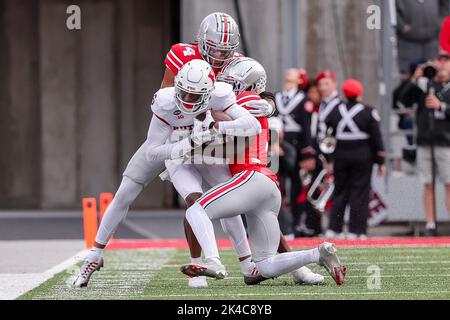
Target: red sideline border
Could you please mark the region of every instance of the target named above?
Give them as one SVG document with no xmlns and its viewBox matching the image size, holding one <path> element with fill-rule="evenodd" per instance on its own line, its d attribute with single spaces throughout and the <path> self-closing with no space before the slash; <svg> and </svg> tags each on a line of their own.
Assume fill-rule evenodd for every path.
<svg viewBox="0 0 450 320">
<path fill-rule="evenodd" d="M 424 238 L 394 238 L 370 238 L 366 240 L 323 239 L 317 238 L 304 238 L 288 241 L 289 245 L 293 247 L 314 247 L 325 241 L 330 241 L 334 243 L 339 247 L 418 247 L 423 246 L 427 247 L 438 246 L 450 246 L 450 237 Z M 143 249 L 188 249 L 187 242 L 183 239 L 179 239 L 131 240 L 120 240 L 112 239 L 106 248 L 110 250 Z M 231 242 L 226 239 L 218 239 L 217 241 L 220 249 L 231 249 L 232 247 Z"/>
</svg>

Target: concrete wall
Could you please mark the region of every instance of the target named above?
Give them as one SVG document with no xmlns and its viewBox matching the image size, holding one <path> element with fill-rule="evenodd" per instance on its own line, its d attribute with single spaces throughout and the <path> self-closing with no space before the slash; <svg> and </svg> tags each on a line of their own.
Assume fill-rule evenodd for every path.
<svg viewBox="0 0 450 320">
<path fill-rule="evenodd" d="M 132 154 L 145 139 L 151 115 L 149 106 L 152 96 L 158 89 L 162 80 L 164 55 L 170 46 L 170 1 L 160 2 L 141 0 L 122 1 L 114 0 L 84 0 L 75 2 L 81 7 L 82 30 L 72 31 L 66 28 L 66 8 L 74 1 L 56 0 L 29 1 L 25 0 L 0 0 L 0 112 L 0 207 L 20 207 L 64 208 L 79 206 L 81 196 L 96 196 L 101 191 L 115 191 L 121 178 L 121 174 Z M 137 207 L 161 207 L 170 205 L 172 189 L 158 181 L 148 187 L 137 203 Z"/>
</svg>

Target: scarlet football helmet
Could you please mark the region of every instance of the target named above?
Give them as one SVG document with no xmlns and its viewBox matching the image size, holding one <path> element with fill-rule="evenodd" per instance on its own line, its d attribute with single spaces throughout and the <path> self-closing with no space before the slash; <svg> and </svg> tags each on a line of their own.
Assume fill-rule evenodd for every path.
<svg viewBox="0 0 450 320">
<path fill-rule="evenodd" d="M 216 12 L 207 16 L 201 23 L 197 37 L 199 50 L 204 60 L 205 60 L 214 68 L 221 68 L 228 61 L 232 59 L 239 45 L 240 34 L 238 26 L 235 21 L 230 15 L 224 13 Z"/>
<path fill-rule="evenodd" d="M 266 90 L 267 77 L 266 72 L 262 65 L 253 59 L 246 57 L 236 57 L 227 64 L 217 76 L 216 80 L 229 83 L 233 86 L 235 94 L 237 95 L 245 91 L 252 91 L 259 94 Z"/>
</svg>

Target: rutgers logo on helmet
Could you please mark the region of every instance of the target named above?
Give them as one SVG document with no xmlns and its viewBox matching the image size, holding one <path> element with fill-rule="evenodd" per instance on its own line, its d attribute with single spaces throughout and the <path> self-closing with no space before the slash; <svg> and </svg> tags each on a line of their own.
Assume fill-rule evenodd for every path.
<svg viewBox="0 0 450 320">
<path fill-rule="evenodd" d="M 232 17 L 224 13 L 216 12 L 207 16 L 202 22 L 199 29 L 198 38 L 197 36 L 199 50 L 204 60 L 211 64 L 212 68 L 220 68 L 228 61 L 232 59 L 239 45 L 240 34 L 238 26 Z"/>
<path fill-rule="evenodd" d="M 197 115 L 207 110 L 211 94 L 214 88 L 215 77 L 211 66 L 206 61 L 197 59 L 189 62 L 182 67 L 175 78 L 175 102 L 180 111 L 186 114 L 190 114 Z"/>
<path fill-rule="evenodd" d="M 262 65 L 253 59 L 245 57 L 236 57 L 227 64 L 217 76 L 216 80 L 219 81 L 226 82 L 232 85 L 235 93 L 237 95 L 245 91 L 252 91 L 259 94 L 266 90 L 267 76 L 265 70 Z"/>
</svg>

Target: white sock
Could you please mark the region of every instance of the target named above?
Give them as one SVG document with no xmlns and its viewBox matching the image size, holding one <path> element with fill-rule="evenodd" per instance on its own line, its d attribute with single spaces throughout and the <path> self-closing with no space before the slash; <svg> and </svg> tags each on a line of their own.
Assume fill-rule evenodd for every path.
<svg viewBox="0 0 450 320">
<path fill-rule="evenodd" d="M 203 259 L 201 257 L 197 258 L 192 258 L 191 256 L 191 263 L 196 265 L 200 265 L 203 264 Z"/>
<path fill-rule="evenodd" d="M 234 217 L 221 219 L 220 221 L 223 229 L 231 241 L 238 257 L 245 257 L 251 255 L 251 251 L 248 243 L 246 230 L 242 220 L 241 216 L 236 216 Z"/>
<path fill-rule="evenodd" d="M 427 223 L 426 225 L 426 229 L 435 229 L 436 228 L 436 224 L 434 223 Z"/>
<path fill-rule="evenodd" d="M 120 185 L 112 201 L 108 207 L 102 220 L 97 233 L 95 241 L 100 244 L 106 245 L 113 234 L 119 225 L 125 218 L 132 203 L 137 197 L 143 189 L 143 186 L 124 176 Z"/>
<path fill-rule="evenodd" d="M 242 273 L 244 274 L 248 274 L 250 270 L 251 270 L 254 265 L 254 264 L 251 259 L 251 257 L 248 258 L 242 261 L 240 261 L 240 268 Z"/>
<path fill-rule="evenodd" d="M 102 254 L 104 249 L 101 249 L 96 247 L 92 247 L 87 256 L 86 259 L 91 262 L 98 261 L 100 258 Z"/>
<path fill-rule="evenodd" d="M 204 253 L 205 259 L 219 258 L 219 255 L 213 225 L 210 219 L 202 207 L 198 203 L 194 203 L 191 207 L 187 209 L 186 213 L 186 217 Z"/>
<path fill-rule="evenodd" d="M 262 261 L 256 263 L 258 270 L 262 276 L 268 278 L 277 277 L 281 275 L 289 273 L 311 263 L 318 263 L 320 255 L 318 248 L 314 248 L 316 249 L 301 251 L 295 251 L 276 255 Z"/>
</svg>

